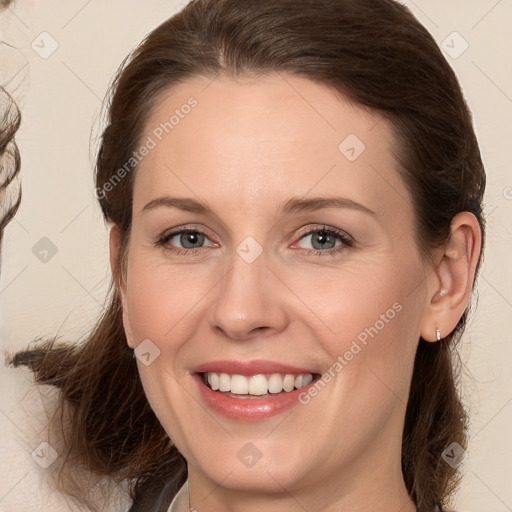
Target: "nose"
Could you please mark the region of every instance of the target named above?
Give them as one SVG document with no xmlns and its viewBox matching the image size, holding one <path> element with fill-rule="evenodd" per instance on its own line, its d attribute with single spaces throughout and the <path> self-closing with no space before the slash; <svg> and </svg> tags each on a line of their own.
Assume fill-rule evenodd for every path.
<svg viewBox="0 0 512 512">
<path fill-rule="evenodd" d="M 275 275 L 266 265 L 263 254 L 253 262 L 249 264 L 235 253 L 232 259 L 232 265 L 219 286 L 209 312 L 209 324 L 212 329 L 226 338 L 233 340 L 241 341 L 270 336 L 284 330 L 288 324 L 289 320 L 285 303 L 286 299 L 283 287 Z"/>
</svg>

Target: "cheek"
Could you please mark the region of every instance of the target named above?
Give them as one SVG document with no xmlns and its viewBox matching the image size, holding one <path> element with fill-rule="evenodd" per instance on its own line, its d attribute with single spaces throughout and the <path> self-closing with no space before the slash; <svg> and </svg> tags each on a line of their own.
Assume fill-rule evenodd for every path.
<svg viewBox="0 0 512 512">
<path fill-rule="evenodd" d="M 144 340 L 149 340 L 158 348 L 158 355 L 149 365 L 145 365 L 141 360 L 137 360 L 140 378 L 147 398 L 155 414 L 168 433 L 172 431 L 172 439 L 180 447 L 180 451 L 188 458 L 188 434 L 184 431 L 181 419 L 190 406 L 190 394 L 184 387 L 183 380 L 186 372 L 180 356 L 180 348 L 193 337 L 197 322 L 189 321 L 208 289 L 205 277 L 201 272 L 186 272 L 181 268 L 175 268 L 141 250 L 136 249 L 131 252 L 128 269 L 127 305 L 127 316 L 136 346 Z"/>
<path fill-rule="evenodd" d="M 348 348 L 339 340 L 359 340 L 362 344 L 378 335 L 382 338 L 390 337 L 390 343 L 399 343 L 400 339 L 395 339 L 396 334 L 416 325 L 419 312 L 419 303 L 412 292 L 421 278 L 421 268 L 415 260 L 402 261 L 387 254 L 376 254 L 364 259 L 355 257 L 338 267 L 298 270 L 283 269 L 283 280 L 292 287 L 296 298 L 296 310 L 303 309 L 302 320 L 311 326 L 318 326 L 316 332 L 325 342 L 331 356 L 338 356 L 341 350 Z"/>
<path fill-rule="evenodd" d="M 411 293 L 421 280 L 422 268 L 418 260 L 400 261 L 399 257 L 381 254 L 363 261 L 354 259 L 338 269 L 323 269 L 315 274 L 305 273 L 298 278 L 289 274 L 286 280 L 294 283 L 294 292 L 311 311 L 303 310 L 302 322 L 312 328 L 318 348 L 328 355 L 329 359 L 324 376 L 330 381 L 328 394 L 336 395 L 340 403 L 358 403 L 356 422 L 365 417 L 372 417 L 376 410 L 385 411 L 393 408 L 397 398 L 406 403 L 410 380 L 419 333 L 419 321 L 421 314 L 421 301 L 416 293 Z M 332 424 L 339 422 L 333 410 Z"/>
<path fill-rule="evenodd" d="M 144 255 L 143 251 L 134 251 L 129 266 L 129 274 L 127 296 L 128 315 L 136 344 L 146 338 L 152 339 L 158 344 L 165 341 L 167 349 L 168 341 L 184 339 L 192 325 L 188 320 L 201 305 L 210 287 L 211 276 L 198 266 L 192 270 L 177 266 L 172 266 L 160 258 Z"/>
</svg>

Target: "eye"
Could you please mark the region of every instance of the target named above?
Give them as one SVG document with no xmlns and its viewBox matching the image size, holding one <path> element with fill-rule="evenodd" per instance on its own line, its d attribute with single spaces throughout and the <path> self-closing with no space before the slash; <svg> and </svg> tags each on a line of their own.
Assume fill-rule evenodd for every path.
<svg viewBox="0 0 512 512">
<path fill-rule="evenodd" d="M 189 249 L 194 249 L 198 248 L 202 246 L 206 238 L 205 234 L 195 231 L 183 231 L 173 235 L 167 242 L 175 245 L 179 244 L 182 248 Z"/>
<path fill-rule="evenodd" d="M 210 241 L 206 234 L 194 229 L 182 229 L 180 230 L 171 232 L 166 234 L 158 240 L 156 245 L 165 247 L 166 249 L 176 253 L 183 254 L 207 247 L 216 245 Z"/>
<path fill-rule="evenodd" d="M 327 253 L 335 253 L 353 245 L 352 240 L 344 233 L 334 228 L 325 227 L 317 229 L 310 230 L 300 237 L 299 241 L 295 245 L 295 247 L 307 250 L 314 254 Z"/>
</svg>

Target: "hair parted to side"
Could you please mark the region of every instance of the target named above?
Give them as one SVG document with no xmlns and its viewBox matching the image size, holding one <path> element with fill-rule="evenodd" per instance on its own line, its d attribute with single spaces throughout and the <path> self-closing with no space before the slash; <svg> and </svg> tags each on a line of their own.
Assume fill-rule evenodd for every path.
<svg viewBox="0 0 512 512">
<path fill-rule="evenodd" d="M 104 217 L 119 227 L 125 248 L 131 228 L 133 172 L 129 173 L 114 187 L 104 187 L 138 147 L 150 110 L 162 93 L 193 76 L 205 76 L 289 73 L 322 83 L 356 103 L 385 116 L 396 134 L 396 158 L 414 204 L 417 243 L 426 258 L 449 238 L 451 221 L 458 212 L 469 211 L 477 217 L 484 235 L 482 208 L 485 174 L 469 111 L 455 75 L 430 34 L 404 6 L 392 0 L 290 0 L 192 0 L 185 8 L 153 30 L 123 63 L 112 85 L 108 103 L 108 123 L 102 135 L 96 165 L 96 184 Z M 80 463 L 95 473 L 130 482 L 135 510 L 165 510 L 186 477 L 186 464 L 157 419 L 145 397 L 133 355 L 126 342 L 122 324 L 120 299 L 115 286 L 111 286 L 108 305 L 94 330 L 82 344 L 58 344 L 52 341 L 17 354 L 12 363 L 31 367 L 38 382 L 54 385 L 61 390 L 60 411 L 69 409 L 70 434 L 65 439 L 71 464 Z M 437 344 L 419 340 L 403 432 L 402 465 L 406 487 L 420 512 L 432 512 L 437 503 L 448 506 L 461 478 L 440 456 L 452 441 L 467 446 L 468 417 L 459 395 L 459 373 L 455 349 L 466 322 L 467 310 L 454 331 Z M 122 276 L 123 261 L 117 262 Z"/>
</svg>

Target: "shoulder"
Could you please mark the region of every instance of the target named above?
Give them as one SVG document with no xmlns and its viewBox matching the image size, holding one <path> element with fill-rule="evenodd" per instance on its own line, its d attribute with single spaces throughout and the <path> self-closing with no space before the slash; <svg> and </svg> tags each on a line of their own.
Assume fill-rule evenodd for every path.
<svg viewBox="0 0 512 512">
<path fill-rule="evenodd" d="M 0 432 L 2 432 L 2 441 L 0 445 L 0 496 L 3 496 L 0 505 L 0 511 L 33 512 L 37 511 L 54 512 L 71 512 L 85 510 L 75 504 L 56 488 L 53 469 L 57 468 L 62 458 L 63 448 L 60 444 L 60 440 L 51 434 L 49 427 L 50 422 L 55 413 L 58 400 L 58 390 L 50 386 L 44 386 L 34 383 L 32 373 L 24 368 L 13 368 L 5 366 L 5 357 L 2 353 L 0 369 Z M 118 496 L 112 496 L 113 505 L 105 508 L 104 501 L 98 507 L 106 512 L 124 510 L 130 502 L 124 490 L 120 491 Z"/>
<path fill-rule="evenodd" d="M 2 391 L 0 399 L 0 430 L 2 434 L 0 465 L 0 473 L 3 477 L 0 481 L 0 496 L 4 496 L 0 505 L 1 510 L 15 510 L 21 512 L 40 510 L 47 506 L 47 510 L 60 510 L 56 508 L 55 499 L 50 499 L 51 491 L 45 484 L 45 470 L 53 455 L 45 435 L 46 409 L 50 396 L 44 397 L 44 393 L 52 390 L 35 385 L 30 372 L 25 369 L 16 369 L 5 366 L 5 360 L 0 368 L 0 387 Z"/>
</svg>

